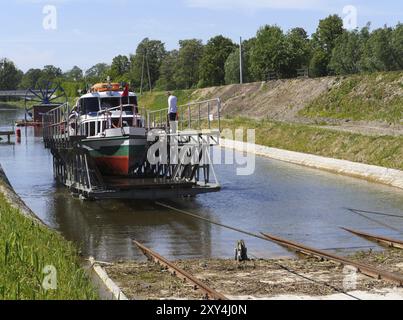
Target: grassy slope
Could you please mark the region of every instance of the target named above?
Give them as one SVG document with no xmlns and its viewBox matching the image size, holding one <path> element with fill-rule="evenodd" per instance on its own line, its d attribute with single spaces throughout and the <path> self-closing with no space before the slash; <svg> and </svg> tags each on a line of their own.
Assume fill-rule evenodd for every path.
<svg viewBox="0 0 403 320">
<path fill-rule="evenodd" d="M 348 133 L 344 133 L 297 124 L 288 124 L 271 122 L 266 120 L 258 121 L 241 118 L 222 121 L 222 127 L 232 129 L 242 128 L 249 129 L 256 129 L 256 143 L 262 145 L 283 149 L 334 158 L 375 165 L 403 170 L 403 137 L 374 137 Z"/>
<path fill-rule="evenodd" d="M 326 117 L 340 119 L 363 120 L 376 120 L 387 121 L 393 123 L 399 123 L 403 118 L 403 72 L 389 72 L 387 73 L 377 73 L 365 75 L 356 75 L 347 77 L 342 79 L 338 86 L 334 86 L 330 91 L 322 95 L 299 113 L 304 116 L 315 117 Z"/>
<path fill-rule="evenodd" d="M 33 223 L 7 204 L 2 195 L 0 195 L 0 299 L 24 299 L 40 299 L 75 300 L 98 299 L 97 295 L 85 273 L 80 267 L 78 262 L 77 253 L 73 246 L 56 233 Z M 42 272 L 44 267 L 49 265 L 55 266 L 57 272 L 57 283 L 58 289 L 54 291 L 46 291 L 42 289 L 42 283 L 45 276 Z"/>
</svg>

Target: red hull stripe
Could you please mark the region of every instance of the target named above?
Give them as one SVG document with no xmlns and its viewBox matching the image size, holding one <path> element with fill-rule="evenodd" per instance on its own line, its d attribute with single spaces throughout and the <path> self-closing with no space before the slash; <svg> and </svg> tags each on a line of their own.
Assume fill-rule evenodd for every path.
<svg viewBox="0 0 403 320">
<path fill-rule="evenodd" d="M 103 172 L 108 174 L 119 175 L 128 175 L 129 173 L 129 157 L 125 156 L 112 156 L 108 157 L 100 157 L 95 159 L 96 162 L 102 173 Z"/>
</svg>

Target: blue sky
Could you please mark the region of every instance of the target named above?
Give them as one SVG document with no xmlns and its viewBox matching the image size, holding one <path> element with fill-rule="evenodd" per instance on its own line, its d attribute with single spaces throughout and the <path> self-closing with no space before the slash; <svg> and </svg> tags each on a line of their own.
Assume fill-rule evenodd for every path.
<svg viewBox="0 0 403 320">
<path fill-rule="evenodd" d="M 386 25 L 394 25 L 403 20 L 403 2 L 391 0 L 378 1 L 374 0 L 279 0 L 175 0 L 167 1 L 146 0 L 140 1 L 116 0 L 3 0 L 0 15 L 0 57 L 10 58 L 24 71 L 32 67 L 42 67 L 47 64 L 53 64 L 67 70 L 76 65 L 86 69 L 99 62 L 110 62 L 115 55 L 133 53 L 141 40 L 146 37 L 162 40 L 168 49 L 176 48 L 180 39 L 197 38 L 206 41 L 214 35 L 221 34 L 238 41 L 239 37 L 248 38 L 252 37 L 260 26 L 267 24 L 277 24 L 285 30 L 298 26 L 303 27 L 310 33 L 314 32 L 320 19 L 331 13 L 336 13 L 343 16 L 343 8 L 347 5 L 354 5 L 358 11 L 358 26 L 362 27 L 370 20 L 374 28 Z M 57 10 L 57 30 L 44 30 L 43 25 L 44 15 L 43 8 L 47 5 L 54 5 Z"/>
</svg>

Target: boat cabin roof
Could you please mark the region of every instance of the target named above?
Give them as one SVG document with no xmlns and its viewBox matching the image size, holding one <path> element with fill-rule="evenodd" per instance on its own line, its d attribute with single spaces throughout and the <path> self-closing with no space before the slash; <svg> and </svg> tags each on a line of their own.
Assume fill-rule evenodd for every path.
<svg viewBox="0 0 403 320">
<path fill-rule="evenodd" d="M 105 92 L 98 92 L 88 93 L 80 97 L 80 99 L 93 98 L 118 98 L 122 97 L 123 91 L 107 91 Z M 131 92 L 129 92 L 129 96 L 131 97 L 135 97 L 137 96 L 135 93 Z"/>
</svg>

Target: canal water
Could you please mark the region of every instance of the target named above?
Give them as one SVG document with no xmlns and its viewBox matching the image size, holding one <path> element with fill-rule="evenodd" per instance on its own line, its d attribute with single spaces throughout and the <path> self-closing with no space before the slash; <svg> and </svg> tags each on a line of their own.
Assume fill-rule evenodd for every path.
<svg viewBox="0 0 403 320">
<path fill-rule="evenodd" d="M 235 166 L 217 166 L 216 171 L 223 188 L 220 193 L 199 196 L 189 200 L 172 200 L 169 204 L 213 220 L 255 233 L 263 232 L 270 233 L 334 252 L 344 253 L 368 248 L 381 249 L 372 243 L 349 234 L 339 228 L 343 226 L 377 234 L 403 238 L 403 192 L 398 189 L 284 163 L 264 158 L 257 158 L 255 175 L 249 176 L 237 176 Z M 170 259 L 206 258 L 233 258 L 236 241 L 245 239 L 251 257 L 266 258 L 291 256 L 287 251 L 276 245 L 227 230 L 162 208 L 150 201 L 113 201 L 85 202 L 72 198 L 66 190 L 54 182 L 52 170 L 52 158 L 48 151 L 44 149 L 39 131 L 29 128 L 22 131 L 23 135 L 21 143 L 12 145 L 0 144 L 0 161 L 16 191 L 39 217 L 50 226 L 61 232 L 66 238 L 76 243 L 85 256 L 93 255 L 99 260 L 108 261 L 140 259 L 141 255 L 132 244 L 132 239 L 136 239 Z M 24 117 L 21 111 L 0 106 L 0 128 L 8 127 L 18 118 Z M 353 212 L 347 209 L 362 210 Z"/>
</svg>

